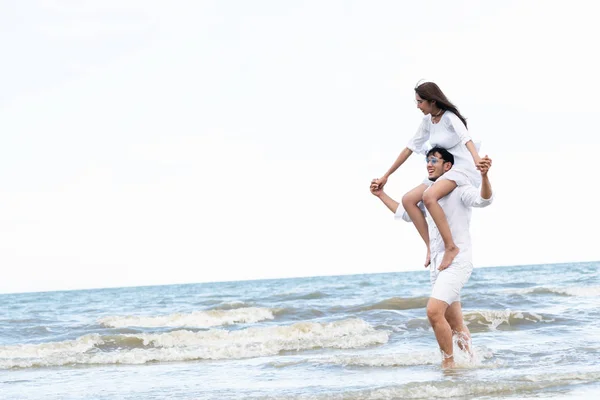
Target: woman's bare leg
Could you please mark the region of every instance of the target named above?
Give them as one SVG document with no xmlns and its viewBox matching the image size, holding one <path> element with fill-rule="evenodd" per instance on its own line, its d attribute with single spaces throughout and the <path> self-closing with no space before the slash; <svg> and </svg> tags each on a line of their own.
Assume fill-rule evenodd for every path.
<svg viewBox="0 0 600 400">
<path fill-rule="evenodd" d="M 448 180 L 441 180 L 436 182 L 423 193 L 423 201 L 437 227 L 444 242 L 445 250 L 443 258 L 438 269 L 442 270 L 448 267 L 459 252 L 459 248 L 455 245 L 447 219 L 443 210 L 438 203 L 439 199 L 447 195 L 455 189 L 457 185 L 454 181 Z"/>
<path fill-rule="evenodd" d="M 426 244 L 427 250 L 427 254 L 425 264 L 426 268 L 430 263 L 430 253 L 429 242 L 428 225 L 422 211 L 418 206 L 418 203 L 422 201 L 424 192 L 427 188 L 426 184 L 421 184 L 405 194 L 402 199 L 402 203 L 403 207 L 411 219 L 418 232 Z"/>
</svg>

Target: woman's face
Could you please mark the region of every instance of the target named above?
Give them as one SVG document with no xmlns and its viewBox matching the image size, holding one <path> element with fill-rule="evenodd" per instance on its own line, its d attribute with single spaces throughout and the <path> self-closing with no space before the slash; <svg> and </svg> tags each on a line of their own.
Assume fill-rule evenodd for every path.
<svg viewBox="0 0 600 400">
<path fill-rule="evenodd" d="M 415 100 L 418 108 L 426 115 L 431 113 L 432 111 L 432 106 L 431 102 L 423 99 L 417 94 L 415 94 Z"/>
</svg>

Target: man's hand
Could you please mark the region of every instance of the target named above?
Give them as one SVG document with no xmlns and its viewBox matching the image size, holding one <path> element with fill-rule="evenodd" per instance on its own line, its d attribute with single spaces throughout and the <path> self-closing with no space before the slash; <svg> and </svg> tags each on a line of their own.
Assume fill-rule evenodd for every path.
<svg viewBox="0 0 600 400">
<path fill-rule="evenodd" d="M 480 172 L 482 176 L 486 176 L 492 164 L 492 160 L 486 155 L 486 156 L 482 158 L 476 166 L 477 168 Z"/>
<path fill-rule="evenodd" d="M 380 199 L 392 213 L 396 213 L 399 206 L 398 202 L 388 196 L 383 190 L 382 186 L 377 183 L 378 179 L 373 179 L 370 184 L 370 190 L 372 194 Z"/>
<path fill-rule="evenodd" d="M 371 182 L 370 186 L 370 190 L 372 194 L 378 197 L 383 193 L 383 189 L 382 188 L 383 186 L 378 184 L 378 179 L 373 179 Z"/>
</svg>

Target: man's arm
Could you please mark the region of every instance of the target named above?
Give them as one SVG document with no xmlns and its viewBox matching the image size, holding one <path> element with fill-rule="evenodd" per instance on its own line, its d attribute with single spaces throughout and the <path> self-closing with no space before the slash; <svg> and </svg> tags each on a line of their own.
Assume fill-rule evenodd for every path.
<svg viewBox="0 0 600 400">
<path fill-rule="evenodd" d="M 485 200 L 491 200 L 493 195 L 491 184 L 488 176 L 487 173 L 484 175 L 482 175 L 482 182 L 480 192 L 480 197 Z"/>
<path fill-rule="evenodd" d="M 381 201 L 385 204 L 388 209 L 394 213 L 398 210 L 399 204 L 399 203 L 387 195 L 385 192 L 381 191 L 381 192 L 378 196 Z"/>
<path fill-rule="evenodd" d="M 482 178 L 482 183 L 479 191 L 473 187 L 464 190 L 461 197 L 465 205 L 473 207 L 485 207 L 490 205 L 493 200 L 493 193 L 490 181 L 488 175 L 489 168 L 491 167 L 492 160 L 486 155 L 477 165 L 477 167 L 480 171 Z"/>
<path fill-rule="evenodd" d="M 407 222 L 412 222 L 408 214 L 399 203 L 387 195 L 376 182 L 375 178 L 371 183 L 370 189 L 371 193 L 377 197 L 385 204 L 387 208 L 395 214 L 394 217 L 397 219 L 401 219 Z"/>
</svg>

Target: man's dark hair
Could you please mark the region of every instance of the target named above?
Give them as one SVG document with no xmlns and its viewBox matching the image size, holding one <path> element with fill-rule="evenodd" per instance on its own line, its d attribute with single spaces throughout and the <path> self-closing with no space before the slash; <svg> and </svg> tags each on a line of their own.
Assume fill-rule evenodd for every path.
<svg viewBox="0 0 600 400">
<path fill-rule="evenodd" d="M 430 150 L 429 150 L 426 156 L 428 157 L 433 155 L 435 153 L 439 153 L 441 157 L 445 162 L 450 162 L 453 166 L 454 162 L 454 156 L 449 152 L 445 149 L 440 147 L 434 147 Z"/>
</svg>

